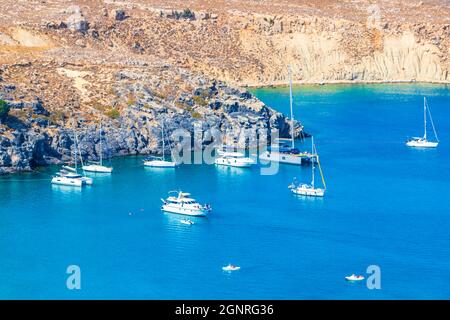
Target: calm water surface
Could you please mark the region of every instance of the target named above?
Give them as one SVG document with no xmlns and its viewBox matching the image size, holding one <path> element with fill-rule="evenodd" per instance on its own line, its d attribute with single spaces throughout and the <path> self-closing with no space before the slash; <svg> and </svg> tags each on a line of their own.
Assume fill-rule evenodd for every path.
<svg viewBox="0 0 450 320">
<path fill-rule="evenodd" d="M 111 176 L 96 176 L 95 185 L 80 190 L 51 186 L 48 178 L 57 168 L 42 169 L 40 174 L 20 174 L 0 178 L 0 298 L 76 299 L 81 298 L 174 299 L 359 299 L 450 298 L 450 197 L 450 91 L 448 87 L 427 85 L 387 85 L 333 86 L 295 87 L 295 113 L 315 139 L 324 171 L 328 189 L 325 199 L 307 199 L 292 195 L 287 188 L 293 177 L 309 183 L 311 170 L 307 167 L 281 166 L 278 175 L 261 176 L 258 167 L 248 170 L 199 165 L 183 166 L 175 170 L 143 169 L 140 156 L 113 159 L 114 172 Z M 194 227 L 180 224 L 180 216 L 160 213 L 160 198 L 167 196 L 167 190 L 181 189 L 191 192 L 200 202 L 212 204 L 214 211 L 208 219 L 196 218 Z M 416 150 L 405 147 L 404 141 L 409 136 L 422 134 L 422 96 L 427 95 L 441 142 L 437 150 Z M 346 283 L 343 277 L 352 273 L 364 274 L 368 265 L 379 265 L 382 273 L 381 290 L 368 290 L 364 283 Z M 288 88 L 254 90 L 255 94 L 270 106 L 285 113 L 289 111 Z M 80 266 L 82 290 L 71 291 L 66 288 L 66 267 L 73 264 Z M 225 273 L 220 269 L 229 262 L 241 266 L 239 272 Z M 309 149 L 310 140 L 296 142 L 300 149 Z"/>
</svg>

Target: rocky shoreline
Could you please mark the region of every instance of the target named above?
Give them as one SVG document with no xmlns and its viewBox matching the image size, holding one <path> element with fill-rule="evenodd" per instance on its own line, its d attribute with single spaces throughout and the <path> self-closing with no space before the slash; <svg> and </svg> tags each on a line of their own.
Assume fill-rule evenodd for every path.
<svg viewBox="0 0 450 320">
<path fill-rule="evenodd" d="M 163 121 L 169 136 L 174 130 L 183 129 L 187 132 L 193 134 L 195 126 L 201 125 L 202 136 L 202 147 L 212 142 L 213 132 L 226 133 L 242 147 L 257 141 L 244 141 L 239 137 L 249 131 L 278 130 L 283 138 L 289 136 L 290 123 L 284 115 L 269 108 L 247 91 L 230 87 L 222 83 L 212 81 L 194 90 L 191 95 L 186 95 L 179 99 L 180 106 L 169 106 L 163 102 L 150 106 L 138 101 L 124 109 L 117 118 L 113 119 L 103 116 L 96 122 L 85 122 L 81 115 L 75 119 L 67 118 L 64 124 L 51 123 L 48 118 L 50 114 L 39 99 L 32 102 L 20 102 L 8 100 L 8 96 L 2 93 L 0 97 L 9 103 L 11 110 L 27 114 L 22 120 L 10 115 L 1 122 L 0 137 L 0 174 L 31 170 L 36 167 L 63 163 L 71 160 L 74 150 L 74 131 L 70 124 L 74 123 L 81 155 L 84 160 L 98 160 L 100 152 L 100 119 L 102 123 L 103 141 L 103 153 L 110 157 L 132 155 L 161 154 L 161 140 L 160 125 Z M 303 127 L 296 121 L 296 137 L 303 135 Z M 183 106 L 190 106 L 196 110 Z M 202 105 L 196 107 L 196 103 Z"/>
<path fill-rule="evenodd" d="M 450 36 L 449 9 L 436 0 L 398 5 L 388 2 L 376 6 L 369 0 L 342 3 L 337 1 L 297 2 L 287 5 L 279 1 L 262 2 L 256 6 L 250 1 L 208 3 L 201 0 L 172 1 L 150 0 L 146 1 L 72 0 L 46 1 L 32 0 L 15 2 L 0 0 L 0 64 L 0 100 L 5 100 L 11 110 L 0 122 L 0 172 L 28 171 L 37 166 L 59 163 L 69 160 L 73 146 L 73 116 L 80 141 L 81 154 L 87 160 L 99 158 L 98 127 L 102 121 L 110 156 L 134 154 L 156 154 L 160 152 L 160 124 L 163 119 L 170 132 L 181 128 L 193 134 L 195 125 L 205 133 L 201 146 L 209 144 L 214 132 L 230 132 L 235 140 L 240 132 L 280 130 L 281 137 L 289 136 L 289 123 L 286 117 L 266 106 L 241 87 L 278 86 L 287 85 L 287 64 L 291 65 L 293 81 L 298 84 L 397 83 L 407 82 L 450 83 Z M 303 134 L 303 127 L 296 123 L 296 136 Z"/>
<path fill-rule="evenodd" d="M 293 85 L 353 85 L 376 84 L 425 84 L 442 85 L 446 85 L 450 84 L 450 81 L 425 81 L 403 80 L 375 80 L 371 81 L 355 80 L 350 81 L 346 80 L 326 80 L 324 81 L 293 81 Z M 284 87 L 289 86 L 289 83 L 285 81 L 278 81 L 280 82 L 266 83 L 247 84 L 244 88 L 269 88 Z"/>
</svg>

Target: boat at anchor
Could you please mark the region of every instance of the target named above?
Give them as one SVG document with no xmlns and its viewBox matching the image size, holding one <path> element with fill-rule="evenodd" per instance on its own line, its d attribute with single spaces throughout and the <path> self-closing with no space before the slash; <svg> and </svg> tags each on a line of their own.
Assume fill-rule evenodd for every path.
<svg viewBox="0 0 450 320">
<path fill-rule="evenodd" d="M 173 161 L 172 151 L 171 154 L 171 158 L 170 160 L 166 160 L 164 156 L 165 154 L 165 141 L 164 126 L 164 122 L 162 122 L 161 125 L 162 148 L 162 156 L 160 157 L 150 156 L 152 157 L 147 157 L 144 162 L 144 166 L 148 167 L 165 168 L 176 168 L 179 164 L 175 161 Z"/>
<path fill-rule="evenodd" d="M 414 137 L 410 139 L 406 142 L 406 145 L 410 147 L 423 148 L 435 148 L 439 145 L 439 140 L 436 131 L 428 104 L 425 96 L 424 98 L 424 136 L 422 137 Z M 430 120 L 435 137 L 436 141 L 429 141 L 427 138 L 427 113 L 429 116 Z"/>
<path fill-rule="evenodd" d="M 240 152 L 225 152 L 218 150 L 219 158 L 218 156 L 215 160 L 215 164 L 218 165 L 230 166 L 232 167 L 247 168 L 251 167 L 255 162 L 254 160 L 248 157 L 245 157 L 245 154 Z"/>
<path fill-rule="evenodd" d="M 320 157 L 316 156 L 317 162 L 320 172 L 324 188 L 320 188 L 316 187 L 315 182 L 315 161 L 311 161 L 312 180 L 310 185 L 304 183 L 299 185 L 295 180 L 289 187 L 294 194 L 306 196 L 323 197 L 325 193 L 326 186 L 322 170 L 320 164 L 319 158 Z M 313 138 L 312 136 L 312 154 L 317 154 Z"/>
<path fill-rule="evenodd" d="M 166 212 L 179 214 L 193 216 L 207 216 L 212 210 L 211 206 L 207 204 L 203 205 L 199 204 L 195 199 L 191 197 L 190 193 L 186 193 L 181 191 L 172 191 L 168 194 L 177 194 L 174 196 L 170 196 L 166 199 L 160 199 L 163 203 L 161 210 Z"/>
<path fill-rule="evenodd" d="M 58 173 L 52 178 L 51 183 L 53 184 L 60 185 L 81 187 L 85 185 L 93 185 L 93 179 L 84 175 L 78 174 L 78 159 L 77 155 L 78 147 L 78 140 L 75 128 L 73 125 L 74 137 L 74 149 L 73 166 L 69 165 L 63 165 Z"/>
<path fill-rule="evenodd" d="M 92 161 L 87 164 L 82 166 L 82 169 L 87 172 L 100 173 L 112 173 L 113 169 L 113 167 L 104 166 L 103 163 L 103 154 L 102 133 L 102 124 L 100 121 L 100 128 L 99 135 L 100 133 L 99 146 L 100 144 L 99 160 L 98 162 Z"/>
<path fill-rule="evenodd" d="M 286 164 L 297 165 L 301 165 L 304 157 L 299 150 L 295 148 L 294 133 L 294 121 L 293 106 L 292 83 L 291 70 L 290 65 L 288 69 L 290 88 L 290 116 L 291 120 L 290 129 L 290 139 L 280 139 L 282 138 L 276 140 L 276 145 L 270 147 L 264 152 L 260 154 L 259 159 L 264 161 L 273 162 L 277 162 Z"/>
</svg>

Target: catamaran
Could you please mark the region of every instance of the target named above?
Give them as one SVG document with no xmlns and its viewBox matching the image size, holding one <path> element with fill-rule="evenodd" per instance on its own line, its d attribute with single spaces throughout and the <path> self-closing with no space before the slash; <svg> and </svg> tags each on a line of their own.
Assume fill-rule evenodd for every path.
<svg viewBox="0 0 450 320">
<path fill-rule="evenodd" d="M 415 137 L 411 139 L 409 139 L 406 143 L 406 145 L 410 147 L 427 148 L 435 148 L 437 147 L 439 142 L 432 118 L 430 110 L 427 103 L 426 97 L 424 97 L 424 136 L 422 137 Z M 428 113 L 433 130 L 436 140 L 437 141 L 428 141 L 427 138 L 427 113 Z"/>
<path fill-rule="evenodd" d="M 326 189 L 326 186 L 322 170 L 320 164 L 319 157 L 317 157 L 317 162 L 320 172 L 324 188 L 317 188 L 315 185 L 315 161 L 312 161 L 311 170 L 312 168 L 312 181 L 310 185 L 306 184 L 297 184 L 295 180 L 289 187 L 293 193 L 299 195 L 308 196 L 323 197 Z M 317 154 L 314 142 L 312 137 L 312 154 Z"/>
<path fill-rule="evenodd" d="M 191 198 L 189 193 L 187 193 L 180 191 L 172 191 L 168 194 L 176 193 L 176 196 L 170 196 L 166 199 L 160 199 L 163 203 L 161 210 L 167 212 L 185 215 L 194 216 L 205 216 L 211 212 L 212 208 L 208 204 L 200 205 L 195 199 Z"/>
<path fill-rule="evenodd" d="M 289 65 L 288 69 L 290 88 L 290 105 L 291 123 L 290 127 L 291 131 L 291 135 L 290 139 L 276 139 L 276 145 L 270 147 L 263 153 L 259 157 L 260 160 L 267 161 L 271 161 L 289 164 L 297 165 L 301 165 L 302 161 L 302 156 L 299 150 L 295 148 L 294 135 L 294 124 L 293 105 L 292 84 L 291 69 Z M 289 141 L 290 145 L 285 142 Z"/>
<path fill-rule="evenodd" d="M 144 166 L 150 167 L 167 168 L 174 168 L 178 166 L 179 164 L 175 161 L 173 161 L 172 151 L 171 154 L 171 161 L 165 160 L 164 154 L 165 156 L 165 143 L 164 126 L 164 122 L 162 122 L 161 125 L 162 147 L 162 156 L 160 157 L 154 157 L 154 156 L 146 158 L 144 162 Z"/>
<path fill-rule="evenodd" d="M 87 172 L 104 173 L 110 173 L 114 170 L 113 169 L 112 167 L 104 166 L 103 163 L 103 159 L 102 138 L 102 124 L 100 121 L 100 136 L 99 143 L 100 147 L 99 158 L 100 158 L 98 162 L 91 161 L 86 165 L 82 165 L 82 169 Z"/>
<path fill-rule="evenodd" d="M 70 186 L 82 187 L 83 183 L 81 175 L 62 169 L 53 177 L 51 183 L 54 184 Z"/>
</svg>

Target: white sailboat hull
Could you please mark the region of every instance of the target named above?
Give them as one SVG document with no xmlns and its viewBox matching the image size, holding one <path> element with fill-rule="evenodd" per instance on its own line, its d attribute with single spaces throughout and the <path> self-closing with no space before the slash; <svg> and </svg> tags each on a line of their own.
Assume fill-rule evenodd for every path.
<svg viewBox="0 0 450 320">
<path fill-rule="evenodd" d="M 287 154 L 276 152 L 271 152 L 267 151 L 259 156 L 259 159 L 265 161 L 270 161 L 288 164 L 295 165 L 301 165 L 302 163 L 302 157 L 297 155 Z"/>
<path fill-rule="evenodd" d="M 87 172 L 104 173 L 112 173 L 113 169 L 112 167 L 108 167 L 100 165 L 90 164 L 92 165 L 86 165 L 82 167 L 83 170 Z"/>
<path fill-rule="evenodd" d="M 163 205 L 161 209 L 166 212 L 184 215 L 193 216 L 206 216 L 209 212 L 209 210 L 203 209 L 184 207 L 168 204 L 167 205 Z"/>
<path fill-rule="evenodd" d="M 438 146 L 438 142 L 432 142 L 424 140 L 411 140 L 407 142 L 406 145 L 410 147 L 423 148 L 435 148 Z"/>
<path fill-rule="evenodd" d="M 218 165 L 228 166 L 235 167 L 243 168 L 247 168 L 251 167 L 254 163 L 253 159 L 247 158 L 226 158 L 220 157 L 215 159 L 215 164 Z"/>
<path fill-rule="evenodd" d="M 57 177 L 53 177 L 51 181 L 52 184 L 61 185 L 78 187 L 82 187 L 83 183 L 83 182 L 81 179 L 77 178 Z"/>
<path fill-rule="evenodd" d="M 144 166 L 148 167 L 167 168 L 174 168 L 178 166 L 178 164 L 177 163 L 172 161 L 158 160 L 150 160 L 144 162 Z"/>
<path fill-rule="evenodd" d="M 323 197 L 325 192 L 325 190 L 320 188 L 315 188 L 311 186 L 303 185 L 291 189 L 294 194 L 306 196 Z"/>
</svg>

